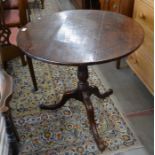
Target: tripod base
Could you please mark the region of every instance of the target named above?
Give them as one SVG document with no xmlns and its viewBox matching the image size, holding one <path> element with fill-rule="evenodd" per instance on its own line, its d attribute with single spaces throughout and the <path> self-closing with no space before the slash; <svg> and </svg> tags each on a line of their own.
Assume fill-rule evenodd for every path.
<svg viewBox="0 0 155 155">
<path fill-rule="evenodd" d="M 92 130 L 93 136 L 98 147 L 101 151 L 104 151 L 106 147 L 106 142 L 100 138 L 100 137 L 97 130 L 97 126 L 94 117 L 95 119 L 94 113 L 94 109 L 92 103 L 90 99 L 90 96 L 93 94 L 100 98 L 104 99 L 113 93 L 112 89 L 110 89 L 106 92 L 102 94 L 100 93 L 98 88 L 95 86 L 89 86 L 88 81 L 87 83 L 88 75 L 88 71 L 87 66 L 82 66 L 78 67 L 78 77 L 79 81 L 77 89 L 70 91 L 66 92 L 63 96 L 61 100 L 61 101 L 54 105 L 48 105 L 48 106 L 41 104 L 40 107 L 41 109 L 48 110 L 55 110 L 62 107 L 69 99 L 73 98 L 82 102 L 85 106 L 87 112 L 87 116 L 89 121 L 91 130 Z"/>
</svg>

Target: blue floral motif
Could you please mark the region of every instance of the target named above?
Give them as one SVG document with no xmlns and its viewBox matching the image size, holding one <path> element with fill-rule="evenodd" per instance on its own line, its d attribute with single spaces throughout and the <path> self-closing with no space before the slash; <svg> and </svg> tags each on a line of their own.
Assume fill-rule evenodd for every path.
<svg viewBox="0 0 155 155">
<path fill-rule="evenodd" d="M 52 111 L 46 111 L 40 110 L 38 106 L 40 103 L 49 104 L 54 104 L 61 99 L 63 92 L 67 90 L 76 88 L 77 79 L 76 75 L 77 67 L 67 67 L 63 66 L 51 65 L 37 61 L 33 61 L 35 72 L 37 79 L 39 90 L 35 92 L 32 92 L 32 87 L 31 78 L 27 67 L 22 67 L 18 59 L 12 60 L 9 65 L 9 72 L 13 75 L 14 79 L 14 93 L 12 97 L 11 104 L 13 118 L 18 131 L 20 138 L 21 148 L 21 155 L 68 155 L 99 155 L 100 153 L 94 141 L 93 137 L 89 128 L 89 124 L 87 118 L 86 111 L 84 105 L 80 102 L 73 99 L 69 100 L 66 105 L 58 110 Z M 100 135 L 102 136 L 108 145 L 106 151 L 111 151 L 126 148 L 135 145 L 136 141 L 137 141 L 135 137 L 115 105 L 111 98 L 107 98 L 106 100 L 102 100 L 92 95 L 91 97 L 94 107 L 96 116 L 95 117 Z M 104 91 L 105 89 L 95 71 L 90 66 L 89 71 L 91 75 L 89 80 L 91 84 L 99 87 L 101 91 Z"/>
</svg>

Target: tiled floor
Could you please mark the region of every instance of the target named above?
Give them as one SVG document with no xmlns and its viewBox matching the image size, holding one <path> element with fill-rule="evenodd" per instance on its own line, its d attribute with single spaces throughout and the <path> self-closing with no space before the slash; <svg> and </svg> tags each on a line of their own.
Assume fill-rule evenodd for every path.
<svg viewBox="0 0 155 155">
<path fill-rule="evenodd" d="M 122 109 L 125 114 L 130 116 L 128 118 L 136 134 L 139 138 L 141 142 L 150 155 L 154 155 L 154 117 L 153 113 L 154 99 L 152 95 L 150 94 L 146 88 L 136 76 L 130 69 L 124 61 L 123 62 L 121 70 L 117 70 L 115 66 L 115 62 L 107 63 L 108 64 L 99 65 L 100 71 L 101 71 L 109 86 L 114 89 L 114 94 L 117 98 Z"/>
</svg>

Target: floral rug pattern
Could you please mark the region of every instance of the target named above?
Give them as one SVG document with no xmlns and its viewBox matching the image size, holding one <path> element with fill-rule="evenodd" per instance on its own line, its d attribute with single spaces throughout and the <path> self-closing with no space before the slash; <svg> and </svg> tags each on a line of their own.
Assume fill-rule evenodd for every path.
<svg viewBox="0 0 155 155">
<path fill-rule="evenodd" d="M 98 149 L 95 143 L 90 130 L 84 105 L 80 102 L 73 99 L 69 100 L 65 106 L 56 111 L 45 111 L 39 109 L 38 105 L 42 103 L 47 104 L 53 104 L 60 99 L 64 92 L 64 91 L 76 88 L 77 82 L 77 78 L 76 67 L 70 67 L 51 65 L 37 61 L 33 61 L 36 76 L 39 90 L 35 92 L 33 91 L 33 87 L 27 66 L 23 67 L 18 59 L 17 59 L 10 62 L 9 67 L 9 71 L 12 75 L 14 79 L 14 93 L 11 102 L 12 113 L 15 124 L 20 137 L 20 155 L 90 155 L 113 154 L 114 151 L 118 151 L 124 149 L 128 149 L 131 147 L 136 147 L 138 142 L 137 140 L 116 107 L 113 101 L 109 98 L 102 100 L 92 95 L 91 98 L 95 110 L 97 126 L 98 126 L 99 133 L 106 141 L 108 145 L 107 149 L 102 154 Z M 45 9 L 41 9 L 31 3 L 33 8 L 31 14 L 31 20 L 45 16 L 64 9 L 61 4 L 66 0 L 45 0 Z M 95 71 L 91 68 L 89 68 L 90 76 L 89 80 L 90 84 L 98 86 L 101 92 L 106 91 Z"/>
<path fill-rule="evenodd" d="M 20 155 L 97 155 L 102 154 L 97 148 L 90 130 L 84 105 L 80 102 L 73 99 L 69 100 L 65 105 L 65 106 L 57 110 L 52 111 L 40 110 L 38 105 L 42 103 L 47 104 L 53 104 L 60 99 L 64 91 L 76 88 L 77 82 L 76 71 L 77 67 L 72 67 L 60 66 L 43 63 L 39 61 L 33 61 L 36 76 L 39 90 L 35 92 L 33 91 L 33 87 L 27 66 L 23 67 L 18 59 L 17 59 L 10 62 L 9 67 L 9 71 L 12 75 L 14 79 L 14 93 L 11 102 L 12 113 L 15 124 L 20 137 Z M 110 152 L 108 153 L 122 149 L 128 149 L 128 147 L 136 145 L 137 141 L 135 137 L 116 107 L 113 101 L 109 98 L 102 100 L 92 95 L 91 98 L 95 111 L 96 116 L 95 117 L 100 135 L 106 140 L 108 146 L 105 152 Z M 98 86 L 101 92 L 106 91 L 95 71 L 91 68 L 89 68 L 90 76 L 89 80 L 90 84 Z"/>
</svg>

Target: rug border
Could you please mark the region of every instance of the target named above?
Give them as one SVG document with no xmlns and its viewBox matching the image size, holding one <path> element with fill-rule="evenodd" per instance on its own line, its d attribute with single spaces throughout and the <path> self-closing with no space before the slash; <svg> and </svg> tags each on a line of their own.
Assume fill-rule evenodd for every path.
<svg viewBox="0 0 155 155">
<path fill-rule="evenodd" d="M 107 151 L 103 153 L 99 154 L 102 155 L 116 155 L 114 154 L 130 151 L 136 149 L 144 148 L 145 150 L 145 148 L 140 141 L 138 137 L 134 131 L 133 128 L 134 128 L 133 126 L 126 116 L 124 115 L 123 110 L 119 103 L 119 101 L 115 95 L 114 94 L 110 96 L 111 100 L 114 102 L 115 106 L 118 110 L 119 111 L 121 116 L 125 121 L 132 132 L 137 140 L 136 144 L 133 146 L 129 146 L 128 148 L 120 149 L 116 151 L 111 151 L 113 152 L 109 154 L 109 151 Z M 94 66 L 90 66 L 92 67 L 94 72 L 95 72 L 102 84 L 103 85 L 104 85 L 106 89 L 109 88 L 109 84 L 101 72 L 101 69 L 100 71 L 99 66 L 95 65 Z"/>
</svg>

